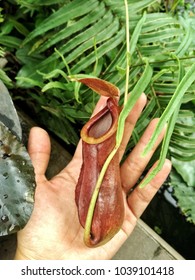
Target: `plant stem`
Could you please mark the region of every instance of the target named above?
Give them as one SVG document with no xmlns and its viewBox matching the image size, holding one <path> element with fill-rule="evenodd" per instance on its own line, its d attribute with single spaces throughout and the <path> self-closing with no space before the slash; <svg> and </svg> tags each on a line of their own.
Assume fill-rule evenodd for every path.
<svg viewBox="0 0 195 280">
<path fill-rule="evenodd" d="M 130 60 L 130 45 L 129 41 L 130 43 L 129 28 L 129 17 L 128 4 L 127 0 L 124 0 L 125 5 L 126 19 L 126 78 L 125 85 L 124 102 L 124 106 L 126 105 L 127 101 L 128 94 L 129 80 L 129 76 Z"/>
<path fill-rule="evenodd" d="M 96 203 L 101 185 L 105 174 L 110 163 L 116 153 L 118 149 L 118 148 L 116 145 L 114 148 L 107 158 L 102 168 L 100 173 L 94 190 L 92 196 L 88 210 L 87 216 L 85 224 L 84 239 L 84 240 L 86 244 L 90 244 L 91 229 L 92 221 Z"/>
</svg>

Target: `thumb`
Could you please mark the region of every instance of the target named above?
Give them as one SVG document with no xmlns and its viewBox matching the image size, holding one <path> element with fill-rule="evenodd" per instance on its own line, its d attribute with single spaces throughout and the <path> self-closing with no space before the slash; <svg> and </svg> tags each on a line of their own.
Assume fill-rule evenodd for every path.
<svg viewBox="0 0 195 280">
<path fill-rule="evenodd" d="M 36 180 L 39 181 L 43 175 L 45 179 L 45 174 L 48 164 L 50 156 L 50 152 L 51 148 L 50 139 L 48 134 L 44 129 L 37 127 L 33 127 L 30 131 L 28 143 L 28 151 L 32 161 L 32 163 L 34 167 L 36 176 Z"/>
</svg>

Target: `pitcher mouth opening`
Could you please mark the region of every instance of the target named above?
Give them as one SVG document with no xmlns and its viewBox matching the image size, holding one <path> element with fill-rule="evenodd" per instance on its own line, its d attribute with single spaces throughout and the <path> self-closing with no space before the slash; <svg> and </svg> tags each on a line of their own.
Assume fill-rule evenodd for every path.
<svg viewBox="0 0 195 280">
<path fill-rule="evenodd" d="M 106 140 L 110 137 L 116 132 L 118 123 L 118 118 L 119 114 L 117 102 L 116 100 L 112 98 L 108 98 L 106 106 L 98 113 L 87 122 L 83 127 L 81 131 L 81 137 L 83 141 L 89 144 L 97 144 L 101 143 Z"/>
</svg>

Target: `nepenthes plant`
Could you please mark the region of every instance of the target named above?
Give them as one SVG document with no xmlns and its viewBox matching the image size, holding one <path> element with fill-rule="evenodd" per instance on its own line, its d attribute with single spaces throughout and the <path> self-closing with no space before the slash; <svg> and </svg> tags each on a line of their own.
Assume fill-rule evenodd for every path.
<svg viewBox="0 0 195 280">
<path fill-rule="evenodd" d="M 122 140 L 125 120 L 130 111 L 141 94 L 150 81 L 152 72 L 151 67 L 147 64 L 146 68 L 139 82 L 135 88 L 136 98 L 127 100 L 127 104 L 124 105 L 123 109 L 119 107 L 118 103 L 119 95 L 119 89 L 111 83 L 100 79 L 90 77 L 80 78 L 76 77 L 78 81 L 86 85 L 99 94 L 108 97 L 106 106 L 98 113 L 89 120 L 84 126 L 81 131 L 83 155 L 83 163 L 76 190 L 76 202 L 78 210 L 79 218 L 81 225 L 85 228 L 84 239 L 86 246 L 95 246 L 103 244 L 110 240 L 120 229 L 124 218 L 124 205 L 123 196 L 120 178 L 120 164 L 118 154 L 118 149 Z"/>
<path fill-rule="evenodd" d="M 87 246 L 94 247 L 104 244 L 110 240 L 119 230 L 122 225 L 124 216 L 124 205 L 120 179 L 119 165 L 120 165 L 117 153 L 122 140 L 126 118 L 142 93 L 164 72 L 152 77 L 152 68 L 146 59 L 142 59 L 145 66 L 144 72 L 136 84 L 128 97 L 129 72 L 131 56 L 135 50 L 136 43 L 145 20 L 144 15 L 138 23 L 130 40 L 129 37 L 129 19 L 127 1 L 124 1 L 126 12 L 126 45 L 127 49 L 126 64 L 126 86 L 123 107 L 119 109 L 117 97 L 119 94 L 119 89 L 112 84 L 94 77 L 90 77 L 83 75 L 71 76 L 72 80 L 78 81 L 86 85 L 94 91 L 100 94 L 108 97 L 107 104 L 102 110 L 90 119 L 81 131 L 82 144 L 83 148 L 83 162 L 78 182 L 76 188 L 76 192 L 75 196 L 79 219 L 81 224 L 84 228 L 84 241 Z M 155 130 L 143 153 L 143 157 L 151 150 L 156 140 L 163 128 L 167 125 L 166 133 L 162 145 L 159 160 L 157 165 L 153 170 L 142 182 L 139 187 L 143 188 L 159 172 L 163 165 L 167 154 L 170 140 L 178 114 L 182 99 L 184 94 L 194 81 L 195 67 L 194 63 L 187 73 L 183 73 L 180 61 L 178 59 L 178 66 L 179 70 L 178 83 L 176 90 L 162 114 Z"/>
<path fill-rule="evenodd" d="M 94 78 L 86 78 L 78 80 L 85 84 L 101 95 L 108 97 L 106 106 L 86 123 L 81 132 L 82 143 L 83 163 L 79 179 L 76 188 L 76 202 L 78 209 L 80 224 L 88 229 L 85 235 L 85 243 L 89 246 L 94 246 L 98 244 L 104 243 L 113 237 L 120 228 L 124 218 L 124 210 L 122 189 L 120 180 L 119 159 L 118 153 L 115 154 L 108 166 L 103 179 L 102 178 L 101 186 L 98 192 L 98 197 L 95 202 L 95 207 L 93 210 L 93 217 L 92 221 L 87 222 L 88 211 L 93 192 L 100 173 L 107 158 L 114 148 L 116 143 L 116 133 L 118 125 L 118 119 L 120 111 L 117 98 L 119 94 L 119 90 L 111 84 L 102 80 Z"/>
<path fill-rule="evenodd" d="M 92 247 L 102 245 L 108 241 L 118 232 L 122 225 L 124 218 L 124 199 L 121 185 L 120 174 L 120 164 L 119 160 L 118 149 L 122 140 L 124 125 L 125 120 L 135 102 L 149 82 L 151 77 L 152 71 L 148 64 L 140 82 L 142 84 L 137 84 L 136 91 L 136 98 L 134 101 L 129 99 L 123 109 L 118 105 L 119 93 L 119 89 L 109 82 L 96 78 L 91 77 L 77 78 L 78 81 L 86 85 L 94 91 L 101 95 L 108 97 L 107 102 L 105 107 L 88 121 L 81 130 L 82 146 L 83 162 L 80 174 L 76 188 L 75 198 L 80 222 L 85 229 L 84 237 L 84 241 L 87 246 Z"/>
</svg>

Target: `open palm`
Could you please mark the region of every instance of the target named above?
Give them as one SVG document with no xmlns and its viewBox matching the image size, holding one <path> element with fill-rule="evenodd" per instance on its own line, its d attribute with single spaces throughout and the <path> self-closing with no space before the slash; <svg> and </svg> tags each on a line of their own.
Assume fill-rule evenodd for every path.
<svg viewBox="0 0 195 280">
<path fill-rule="evenodd" d="M 154 151 L 163 138 L 164 130 L 160 135 L 153 150 L 144 158 L 140 156 L 152 133 L 159 119 L 154 119 L 149 125 L 139 142 L 125 161 L 121 167 L 121 179 L 124 192 L 125 216 L 124 222 L 120 231 L 105 245 L 95 248 L 87 248 L 83 241 L 83 236 L 84 230 L 79 223 L 75 199 L 75 188 L 80 171 L 82 160 L 82 156 L 81 141 L 80 141 L 73 158 L 66 168 L 48 182 L 45 175 L 50 155 L 50 142 L 48 134 L 43 129 L 36 127 L 31 130 L 29 138 L 29 145 L 28 149 L 35 169 L 37 186 L 35 194 L 35 203 L 32 215 L 25 228 L 18 233 L 18 244 L 15 259 L 59 259 L 109 259 L 114 255 L 134 229 L 136 222 L 168 175 L 171 168 L 171 163 L 167 160 L 161 170 L 151 182 L 143 189 L 136 187 L 127 198 L 126 194 L 134 187 L 144 170 Z M 125 131 L 122 144 L 119 151 L 121 159 L 137 120 L 146 102 L 146 98 L 144 93 L 137 102 L 126 121 Z M 95 112 L 99 111 L 105 104 L 107 98 L 101 97 L 96 107 Z"/>
</svg>

